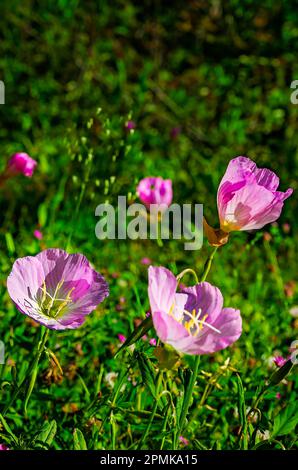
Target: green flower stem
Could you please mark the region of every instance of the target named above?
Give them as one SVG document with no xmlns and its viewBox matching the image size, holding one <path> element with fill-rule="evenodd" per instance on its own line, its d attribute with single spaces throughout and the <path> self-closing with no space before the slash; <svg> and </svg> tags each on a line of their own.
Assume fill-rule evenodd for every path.
<svg viewBox="0 0 298 470">
<path fill-rule="evenodd" d="M 40 359 L 44 350 L 46 342 L 47 342 L 49 331 L 46 327 L 42 326 L 41 329 L 41 338 L 38 345 L 36 355 L 32 365 L 32 369 L 31 376 L 29 384 L 25 398 L 24 406 L 25 414 L 27 414 L 27 408 L 36 380 L 38 371 L 38 367 Z"/>
<path fill-rule="evenodd" d="M 206 279 L 208 275 L 214 258 L 215 254 L 217 251 L 218 247 L 216 246 L 211 253 L 206 262 L 204 268 L 201 278 L 200 282 L 204 282 Z"/>
<path fill-rule="evenodd" d="M 37 375 L 38 365 L 40 359 L 46 343 L 48 336 L 49 330 L 42 326 L 41 329 L 41 335 L 35 348 L 36 354 L 33 359 L 29 367 L 26 375 L 15 390 L 9 402 L 5 407 L 2 414 L 4 416 L 15 401 L 18 397 L 21 392 L 28 382 L 30 377 L 30 381 L 29 383 L 25 401 L 25 411 L 31 394 L 33 390 Z"/>
<path fill-rule="evenodd" d="M 175 431 L 174 438 L 174 450 L 177 449 L 179 437 L 184 428 L 186 419 L 188 414 L 190 405 L 193 395 L 194 390 L 196 383 L 200 361 L 200 355 L 197 355 L 195 359 L 193 371 L 187 388 L 183 405 L 178 425 Z M 216 252 L 219 247 L 214 247 L 214 248 L 207 260 L 204 267 L 200 282 L 204 282 L 208 275 Z"/>
<path fill-rule="evenodd" d="M 156 397 L 154 405 L 148 424 L 142 437 L 140 441 L 139 440 L 138 450 L 142 450 L 143 442 L 144 444 L 146 440 L 150 430 L 156 414 L 159 402 L 160 397 L 160 393 L 159 392 L 161 384 L 162 378 L 162 371 L 159 371 L 157 376 Z"/>
<path fill-rule="evenodd" d="M 89 154 L 87 158 L 86 169 L 85 177 L 83 182 L 82 183 L 80 192 L 75 209 L 71 223 L 71 227 L 69 235 L 67 240 L 66 247 L 66 251 L 68 251 L 71 247 L 72 238 L 76 227 L 80 208 L 84 197 L 85 196 L 86 188 L 89 182 L 92 165 L 93 159 L 93 155 Z"/>
</svg>

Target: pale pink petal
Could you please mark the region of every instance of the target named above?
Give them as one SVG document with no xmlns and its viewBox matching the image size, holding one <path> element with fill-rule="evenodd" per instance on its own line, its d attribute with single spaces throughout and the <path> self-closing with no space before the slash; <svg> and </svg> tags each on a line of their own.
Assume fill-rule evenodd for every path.
<svg viewBox="0 0 298 470">
<path fill-rule="evenodd" d="M 214 322 L 220 314 L 222 310 L 223 304 L 223 297 L 219 289 L 207 282 L 203 282 L 191 287 L 184 288 L 182 292 L 189 295 L 185 308 L 188 312 L 192 313 L 193 310 L 201 310 L 200 318 L 201 320 L 207 313 L 208 315 L 207 321 L 210 323 Z"/>
<path fill-rule="evenodd" d="M 169 312 L 172 307 L 173 307 L 175 299 L 175 295 L 177 287 L 177 281 L 174 275 L 167 269 L 163 267 L 156 267 L 150 266 L 148 270 L 148 292 L 151 309 L 152 313 L 159 311 Z"/>
<path fill-rule="evenodd" d="M 193 342 L 193 339 L 184 326 L 167 313 L 159 311 L 160 312 L 155 312 L 152 316 L 154 328 L 155 328 L 157 335 L 163 343 L 165 343 L 171 346 L 178 351 L 187 354 L 190 349 Z"/>
<path fill-rule="evenodd" d="M 224 308 L 221 313 L 217 318 L 215 322 L 212 322 L 212 326 L 219 330 L 220 334 L 207 327 L 207 325 L 203 327 L 202 333 L 197 337 L 196 342 L 197 354 L 209 354 L 225 348 L 237 341 L 242 332 L 242 321 L 240 311 L 230 308 Z"/>
</svg>

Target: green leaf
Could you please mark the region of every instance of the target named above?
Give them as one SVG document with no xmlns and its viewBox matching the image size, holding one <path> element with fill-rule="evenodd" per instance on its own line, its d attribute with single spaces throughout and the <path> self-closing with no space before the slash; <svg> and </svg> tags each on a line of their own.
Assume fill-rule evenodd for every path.
<svg viewBox="0 0 298 470">
<path fill-rule="evenodd" d="M 114 357 L 116 358 L 119 353 L 124 349 L 133 344 L 137 341 L 149 331 L 153 326 L 152 318 L 151 316 L 143 320 L 143 321 L 131 334 L 117 352 Z"/>
<path fill-rule="evenodd" d="M 37 436 L 37 440 L 38 440 L 50 446 L 52 443 L 57 431 L 57 424 L 55 420 L 52 420 L 52 421 L 44 423 L 38 435 Z"/>
<path fill-rule="evenodd" d="M 85 439 L 83 434 L 80 429 L 76 428 L 73 435 L 74 437 L 74 450 L 87 450 L 87 447 Z"/>
<path fill-rule="evenodd" d="M 285 435 L 291 432 L 298 424 L 298 408 L 296 403 L 290 403 L 286 409 L 281 412 L 275 417 L 273 426 L 272 437 Z"/>
<path fill-rule="evenodd" d="M 245 396 L 243 386 L 241 378 L 239 374 L 236 374 L 237 386 L 238 409 L 240 419 L 241 429 L 242 433 L 241 434 L 242 439 L 241 443 L 244 450 L 246 450 L 248 445 L 247 426 L 247 418 L 246 413 Z"/>
<path fill-rule="evenodd" d="M 144 353 L 135 351 L 135 356 L 138 362 L 139 368 L 142 376 L 142 380 L 143 382 L 148 388 L 153 397 L 156 398 L 156 373 L 151 361 L 146 356 Z"/>
<path fill-rule="evenodd" d="M 6 232 L 5 235 L 6 243 L 9 254 L 11 255 L 15 253 L 15 246 L 13 238 L 11 234 L 12 233 Z"/>
<path fill-rule="evenodd" d="M 288 360 L 283 366 L 273 373 L 269 380 L 268 386 L 272 386 L 276 385 L 282 381 L 290 372 L 293 367 L 293 362 L 292 364 L 291 360 Z"/>
<path fill-rule="evenodd" d="M 0 422 L 5 430 L 13 439 L 13 440 L 17 441 L 17 439 L 16 437 L 10 428 L 8 424 L 2 415 L 0 413 Z"/>
</svg>

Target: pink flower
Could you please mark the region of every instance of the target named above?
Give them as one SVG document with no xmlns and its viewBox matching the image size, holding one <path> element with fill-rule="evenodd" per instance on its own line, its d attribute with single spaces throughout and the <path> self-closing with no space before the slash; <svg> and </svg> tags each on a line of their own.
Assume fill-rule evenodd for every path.
<svg viewBox="0 0 298 470">
<path fill-rule="evenodd" d="M 150 265 L 151 263 L 151 259 L 146 257 L 145 257 L 141 259 L 141 264 L 146 265 Z"/>
<path fill-rule="evenodd" d="M 231 160 L 218 188 L 217 201 L 220 224 L 221 229 L 226 232 L 237 230 L 248 230 L 259 229 L 267 224 L 277 220 L 281 213 L 284 201 L 292 194 L 293 190 L 290 188 L 285 192 L 276 191 L 279 185 L 279 178 L 275 173 L 265 168 L 259 170 L 253 161 L 243 156 L 239 156 Z"/>
<path fill-rule="evenodd" d="M 189 441 L 185 438 L 183 436 L 179 436 L 179 440 L 180 442 L 183 446 L 187 446 L 189 445 Z"/>
<path fill-rule="evenodd" d="M 16 260 L 7 281 L 8 292 L 19 311 L 45 326 L 54 330 L 73 329 L 79 327 L 85 320 L 86 315 L 90 314 L 109 294 L 108 286 L 104 278 L 92 268 L 86 257 L 80 254 L 68 254 L 64 251 L 59 249 L 46 249 L 34 257 L 30 256 Z"/>
<path fill-rule="evenodd" d="M 25 153 L 19 152 L 21 153 L 15 153 L 10 159 L 8 163 L 8 172 L 15 174 L 21 173 L 25 176 L 28 177 L 32 177 L 32 176 L 34 172 L 37 162 L 33 159 L 26 153 Z"/>
<path fill-rule="evenodd" d="M 282 393 L 278 392 L 276 394 L 276 399 L 281 399 L 281 394 Z"/>
<path fill-rule="evenodd" d="M 137 189 L 137 193 L 141 201 L 145 204 L 147 208 L 150 208 L 150 204 L 164 205 L 166 209 L 171 204 L 173 196 L 172 186 L 172 182 L 170 179 L 164 180 L 160 177 L 146 177 L 139 182 Z"/>
<path fill-rule="evenodd" d="M 5 444 L 0 444 L 0 451 L 5 451 L 10 450 Z"/>
<path fill-rule="evenodd" d="M 282 357 L 283 356 L 276 356 L 273 361 L 274 361 L 275 365 L 278 367 L 282 367 L 287 361 L 287 359 Z"/>
<path fill-rule="evenodd" d="M 34 233 L 33 232 L 35 238 L 39 240 L 42 240 L 43 236 L 42 232 L 38 230 L 35 230 Z"/>
<path fill-rule="evenodd" d="M 124 343 L 126 341 L 126 337 L 122 334 L 118 334 L 118 338 L 121 343 Z"/>
<path fill-rule="evenodd" d="M 152 346 L 156 346 L 157 343 L 155 338 L 153 338 L 149 340 L 149 344 Z"/>
<path fill-rule="evenodd" d="M 161 341 L 170 345 L 181 353 L 198 355 L 203 354 L 209 354 L 227 347 L 233 343 L 240 337 L 242 330 L 242 323 L 240 311 L 232 308 L 223 308 L 223 298 L 219 289 L 206 282 L 199 283 L 195 286 L 186 288 L 177 294 L 177 279 L 169 270 L 163 267 L 151 267 L 148 272 L 149 282 L 148 291 L 154 328 Z"/>
<path fill-rule="evenodd" d="M 128 121 L 127 121 L 125 126 L 127 130 L 129 130 L 130 131 L 135 129 L 136 125 L 134 121 L 130 120 Z"/>
</svg>

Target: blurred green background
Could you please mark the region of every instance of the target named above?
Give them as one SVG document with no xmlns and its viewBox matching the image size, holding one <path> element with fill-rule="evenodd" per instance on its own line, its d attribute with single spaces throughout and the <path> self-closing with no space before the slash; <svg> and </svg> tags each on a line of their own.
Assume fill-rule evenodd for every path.
<svg viewBox="0 0 298 470">
<path fill-rule="evenodd" d="M 98 241 L 94 235 L 96 205 L 106 200 L 114 203 L 119 193 L 133 200 L 137 183 L 144 176 L 155 175 L 173 179 L 174 202 L 204 203 L 204 214 L 212 225 L 217 225 L 216 194 L 218 184 L 230 159 L 238 155 L 245 155 L 279 174 L 283 191 L 290 187 L 297 189 L 298 145 L 297 121 L 298 106 L 291 103 L 291 82 L 298 78 L 298 29 L 297 2 L 276 0 L 210 1 L 199 0 L 163 2 L 159 1 L 99 1 L 59 0 L 55 1 L 11 0 L 1 4 L 0 31 L 0 78 L 6 85 L 6 104 L 0 107 L 0 170 L 4 168 L 10 155 L 17 151 L 25 151 L 38 161 L 38 167 L 32 179 L 16 176 L 0 193 L 1 334 L 10 346 L 9 355 L 16 363 L 21 353 L 30 357 L 30 341 L 26 338 L 31 327 L 15 310 L 7 296 L 5 284 L 13 262 L 17 257 L 35 253 L 46 247 L 65 247 L 70 235 L 72 251 L 83 252 L 107 278 L 111 285 L 111 295 L 99 312 L 90 317 L 82 329 L 52 340 L 63 343 L 60 360 L 66 368 L 74 361 L 91 387 L 100 362 L 109 371 L 116 368 L 111 356 L 117 345 L 117 333 L 127 334 L 148 307 L 146 291 L 147 268 L 139 261 L 145 256 L 178 272 L 189 266 L 202 270 L 208 249 L 207 242 L 199 252 L 184 252 L 182 242 L 169 241 L 161 248 L 153 241 L 134 242 Z M 297 335 L 297 321 L 288 312 L 297 302 L 297 191 L 293 192 L 278 223 L 252 234 L 238 233 L 233 235 L 229 244 L 221 250 L 209 279 L 223 291 L 225 304 L 241 308 L 244 321 L 244 333 L 235 346 L 216 355 L 219 365 L 230 355 L 242 373 L 251 397 L 260 381 L 268 377 L 267 360 L 277 350 L 286 355 L 288 348 Z M 223 413 L 218 410 L 213 433 L 202 431 L 207 446 L 219 440 L 225 449 L 233 444 Z M 71 391 L 63 386 L 48 391 L 65 404 L 65 400 L 77 403 L 84 400 L 84 389 L 76 375 L 76 384 Z M 286 400 L 296 400 L 293 379 L 282 391 Z M 227 382 L 219 397 L 230 410 L 230 390 Z M 74 334 L 82 346 L 83 354 L 78 356 L 72 348 Z M 203 366 L 206 370 L 218 367 L 209 358 L 202 358 Z M 62 413 L 62 406 L 47 405 L 47 413 Z M 270 397 L 266 406 L 270 415 L 278 405 Z M 39 243 L 32 235 L 38 227 L 45 237 Z M 84 192 L 79 214 L 75 214 L 82 187 Z M 136 124 L 132 133 L 125 127 L 129 119 Z M 65 427 L 71 432 L 72 421 L 67 414 Z M 119 308 L 119 297 L 125 297 L 125 302 Z M 64 443 L 70 439 L 65 430 Z M 44 411 L 41 404 L 37 416 Z M 211 405 L 216 408 L 216 396 Z"/>
</svg>

